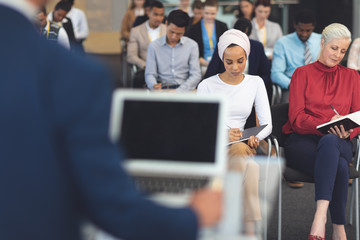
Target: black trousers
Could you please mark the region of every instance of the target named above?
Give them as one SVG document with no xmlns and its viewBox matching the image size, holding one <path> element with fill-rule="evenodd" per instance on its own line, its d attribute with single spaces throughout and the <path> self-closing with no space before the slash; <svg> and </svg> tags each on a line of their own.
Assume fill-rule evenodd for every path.
<svg viewBox="0 0 360 240">
<path fill-rule="evenodd" d="M 315 183 L 315 200 L 326 200 L 330 201 L 329 208 L 333 224 L 345 225 L 345 218 L 348 189 L 349 171 L 349 164 L 352 159 L 352 143 L 348 141 L 339 138 L 331 133 L 324 136 L 312 135 L 303 135 L 292 133 L 287 138 L 285 142 L 285 156 L 288 166 L 298 170 L 306 174 L 314 177 Z"/>
</svg>

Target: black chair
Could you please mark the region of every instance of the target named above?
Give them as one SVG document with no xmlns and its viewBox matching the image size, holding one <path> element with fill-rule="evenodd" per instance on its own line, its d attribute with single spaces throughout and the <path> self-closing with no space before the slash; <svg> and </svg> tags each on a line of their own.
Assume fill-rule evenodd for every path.
<svg viewBox="0 0 360 240">
<path fill-rule="evenodd" d="M 359 236 L 359 186 L 359 162 L 360 154 L 359 156 L 360 144 L 360 134 L 356 138 L 356 144 L 355 153 L 353 159 L 353 164 L 349 167 L 350 171 L 350 179 L 353 179 L 353 183 L 351 192 L 349 212 L 349 224 L 353 224 L 353 216 L 354 196 L 355 198 L 356 220 L 356 239 L 360 239 Z M 281 151 L 284 146 L 285 136 L 282 132 L 282 127 L 288 120 L 288 113 L 289 103 L 283 103 L 281 104 L 274 105 L 271 107 L 272 119 L 273 123 L 272 138 L 276 151 L 278 157 L 280 157 L 282 151 Z M 283 175 L 286 181 L 290 181 L 305 182 L 310 183 L 314 183 L 313 177 L 307 175 L 301 172 L 286 166 Z M 281 199 L 281 194 L 278 198 Z"/>
<path fill-rule="evenodd" d="M 280 103 L 282 96 L 282 90 L 280 86 L 274 83 L 272 83 L 272 89 L 271 102 L 271 106 L 275 105 Z"/>
</svg>

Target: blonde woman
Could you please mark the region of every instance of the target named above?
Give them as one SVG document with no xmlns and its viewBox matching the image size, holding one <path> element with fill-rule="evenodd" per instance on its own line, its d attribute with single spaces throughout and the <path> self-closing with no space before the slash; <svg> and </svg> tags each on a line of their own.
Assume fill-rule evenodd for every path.
<svg viewBox="0 0 360 240">
<path fill-rule="evenodd" d="M 318 61 L 296 69 L 291 79 L 289 97 L 289 120 L 283 128 L 283 132 L 288 135 L 285 141 L 285 157 L 287 161 L 287 165 L 315 178 L 315 189 L 316 211 L 310 231 L 309 240 L 320 240 L 325 239 L 325 225 L 327 221 L 327 212 L 329 208 L 333 227 L 333 240 L 346 240 L 345 225 L 345 213 L 348 191 L 349 170 L 348 166 L 352 159 L 352 144 L 349 140 L 360 133 L 359 128 L 345 131 L 342 125 L 334 127 L 325 135 L 316 130 L 316 126 L 356 111 L 360 111 L 360 77 L 356 71 L 339 65 L 345 54 L 351 42 L 351 32 L 342 24 L 334 23 L 326 27 L 322 32 L 320 53 Z M 333 106 L 339 114 L 334 113 Z"/>
</svg>

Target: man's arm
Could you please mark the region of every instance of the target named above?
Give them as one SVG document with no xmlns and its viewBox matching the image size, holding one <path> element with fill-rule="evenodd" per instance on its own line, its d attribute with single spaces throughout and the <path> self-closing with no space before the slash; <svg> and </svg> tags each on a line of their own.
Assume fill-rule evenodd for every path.
<svg viewBox="0 0 360 240">
<path fill-rule="evenodd" d="M 146 63 L 145 74 L 145 81 L 149 89 L 153 89 L 155 84 L 157 84 L 158 73 L 157 72 L 157 65 L 156 54 L 153 43 L 150 43 L 149 47 L 148 47 Z"/>
<path fill-rule="evenodd" d="M 281 88 L 286 89 L 290 88 L 289 87 L 290 81 L 292 79 L 285 74 L 286 68 L 287 63 L 286 62 L 285 49 L 283 44 L 279 41 L 277 41 L 274 47 L 273 60 L 272 59 L 271 78 L 272 82 L 278 84 Z"/>
<path fill-rule="evenodd" d="M 128 43 L 127 50 L 127 61 L 128 63 L 137 65 L 140 69 L 144 69 L 145 67 L 146 61 L 140 58 L 139 56 L 139 52 L 140 46 L 139 47 L 140 42 L 138 40 L 140 37 L 139 29 L 134 29 L 133 27 L 130 32 L 130 39 Z"/>
<path fill-rule="evenodd" d="M 189 76 L 187 80 L 181 84 L 177 91 L 189 91 L 194 90 L 201 79 L 201 73 L 199 59 L 199 51 L 196 42 L 191 41 L 190 53 L 189 60 L 188 65 L 189 63 Z"/>
</svg>

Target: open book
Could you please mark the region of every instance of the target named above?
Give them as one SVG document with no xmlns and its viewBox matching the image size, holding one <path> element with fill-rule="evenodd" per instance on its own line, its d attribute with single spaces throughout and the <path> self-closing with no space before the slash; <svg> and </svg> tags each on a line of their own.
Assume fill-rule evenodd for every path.
<svg viewBox="0 0 360 240">
<path fill-rule="evenodd" d="M 234 144 L 235 143 L 244 141 L 248 140 L 251 136 L 255 136 L 263 130 L 268 124 L 263 125 L 250 128 L 245 129 L 242 133 L 242 137 L 238 140 L 237 141 L 229 142 L 228 145 Z"/>
<path fill-rule="evenodd" d="M 359 111 L 352 113 L 335 120 L 319 125 L 315 128 L 324 134 L 327 134 L 331 127 L 343 125 L 346 131 L 350 130 L 348 129 L 353 129 L 360 126 L 360 111 Z"/>
</svg>

